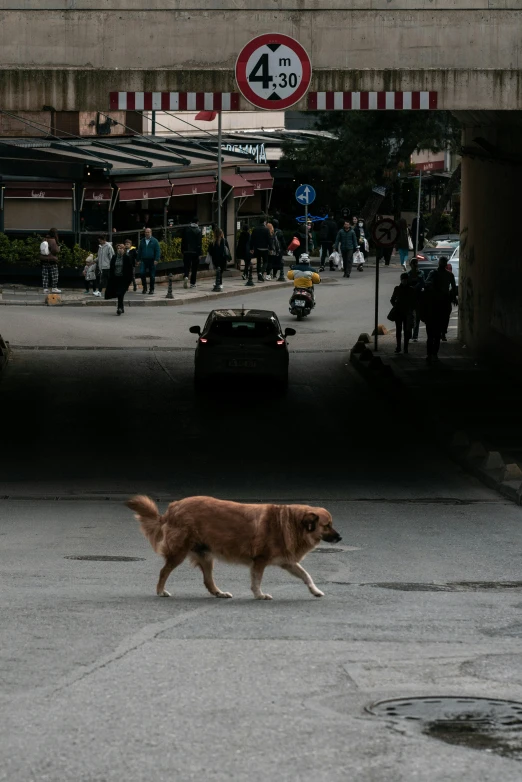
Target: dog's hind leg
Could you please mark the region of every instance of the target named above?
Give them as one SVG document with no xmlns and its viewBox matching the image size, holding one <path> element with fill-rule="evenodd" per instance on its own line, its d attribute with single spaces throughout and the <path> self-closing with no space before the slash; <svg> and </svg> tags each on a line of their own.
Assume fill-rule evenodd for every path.
<svg viewBox="0 0 522 782">
<path fill-rule="evenodd" d="M 221 591 L 214 581 L 213 572 L 213 558 L 208 555 L 198 555 L 191 553 L 190 557 L 193 563 L 201 569 L 203 576 L 205 586 L 212 595 L 218 598 L 232 598 L 232 594 L 229 592 L 225 592 Z"/>
<path fill-rule="evenodd" d="M 187 552 L 185 550 L 174 555 L 170 555 L 166 557 L 165 564 L 161 570 L 156 590 L 158 596 L 168 597 L 172 596 L 165 588 L 166 581 L 171 573 L 177 566 L 183 562 L 186 557 Z"/>
<path fill-rule="evenodd" d="M 251 588 L 254 595 L 255 599 L 266 600 L 272 600 L 271 595 L 261 592 L 261 583 L 266 565 L 266 560 L 257 559 L 253 561 L 251 568 Z"/>
<path fill-rule="evenodd" d="M 323 597 L 324 593 L 317 588 L 311 576 L 302 566 L 297 563 L 292 563 L 290 564 L 285 564 L 281 565 L 282 568 L 291 574 L 300 579 L 307 585 L 312 595 L 319 597 Z"/>
</svg>

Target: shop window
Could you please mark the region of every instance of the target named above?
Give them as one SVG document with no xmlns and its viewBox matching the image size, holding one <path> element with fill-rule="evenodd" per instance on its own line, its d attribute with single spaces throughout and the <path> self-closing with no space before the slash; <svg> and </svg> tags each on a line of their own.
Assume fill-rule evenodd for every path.
<svg viewBox="0 0 522 782">
<path fill-rule="evenodd" d="M 48 231 L 51 227 L 55 227 L 60 231 L 73 231 L 73 219 L 72 200 L 44 199 L 16 199 L 4 198 L 4 230 L 44 231 Z"/>
</svg>

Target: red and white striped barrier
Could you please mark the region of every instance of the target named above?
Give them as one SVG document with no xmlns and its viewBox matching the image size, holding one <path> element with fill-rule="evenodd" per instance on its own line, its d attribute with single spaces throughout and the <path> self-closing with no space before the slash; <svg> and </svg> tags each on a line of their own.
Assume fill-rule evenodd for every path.
<svg viewBox="0 0 522 782">
<path fill-rule="evenodd" d="M 410 110 L 437 109 L 437 92 L 425 91 L 405 91 L 357 92 L 353 91 L 347 92 L 340 92 L 329 91 L 325 92 L 309 92 L 308 97 L 308 110 Z"/>
<path fill-rule="evenodd" d="M 128 110 L 149 111 L 153 110 L 164 111 L 199 111 L 203 110 L 218 111 L 232 111 L 239 110 L 239 93 L 174 92 L 110 92 L 110 110 Z"/>
</svg>

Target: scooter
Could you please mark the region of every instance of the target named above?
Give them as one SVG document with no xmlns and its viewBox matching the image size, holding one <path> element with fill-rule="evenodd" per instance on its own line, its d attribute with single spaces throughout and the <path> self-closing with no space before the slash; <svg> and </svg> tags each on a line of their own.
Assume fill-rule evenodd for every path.
<svg viewBox="0 0 522 782">
<path fill-rule="evenodd" d="M 291 314 L 296 316 L 298 320 L 302 320 L 306 316 L 310 314 L 315 305 L 315 301 L 310 288 L 294 288 L 292 295 L 289 302 L 289 310 Z"/>
</svg>

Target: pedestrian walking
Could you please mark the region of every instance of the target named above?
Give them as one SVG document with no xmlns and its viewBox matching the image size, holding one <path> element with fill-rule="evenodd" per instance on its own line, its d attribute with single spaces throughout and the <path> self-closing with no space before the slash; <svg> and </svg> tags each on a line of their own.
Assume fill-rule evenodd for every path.
<svg viewBox="0 0 522 782">
<path fill-rule="evenodd" d="M 406 270 L 406 264 L 409 254 L 409 234 L 406 219 L 400 218 L 398 225 L 398 233 L 396 245 L 396 249 L 399 253 L 401 265 L 404 270 Z"/>
<path fill-rule="evenodd" d="M 260 218 L 258 225 L 253 229 L 250 240 L 250 256 L 257 258 L 257 276 L 259 282 L 264 282 L 264 273 L 268 260 L 268 256 L 270 244 L 270 232 L 266 226 L 264 218 Z"/>
<path fill-rule="evenodd" d="M 306 238 L 305 233 L 298 228 L 294 233 L 291 245 L 295 244 L 297 242 L 297 246 L 292 250 L 295 262 L 299 263 L 301 255 L 306 253 Z"/>
<path fill-rule="evenodd" d="M 112 244 L 108 243 L 106 234 L 101 234 L 98 238 L 99 248 L 98 246 L 97 262 L 99 277 L 99 286 L 98 291 L 93 294 L 101 298 L 103 289 L 106 289 L 108 282 L 111 261 L 114 255 Z"/>
<path fill-rule="evenodd" d="M 136 292 L 137 290 L 136 276 L 137 260 L 137 252 L 136 247 L 132 245 L 132 241 L 130 238 L 126 238 L 124 242 L 125 250 L 125 254 L 128 255 L 131 261 L 133 269 L 133 276 L 132 280 L 133 286 L 133 291 Z"/>
<path fill-rule="evenodd" d="M 209 245 L 208 252 L 212 259 L 213 264 L 216 271 L 216 277 L 215 284 L 213 288 L 213 292 L 218 292 L 223 290 L 222 277 L 228 262 L 231 258 L 230 250 L 222 229 L 215 227 L 213 234 L 213 242 Z"/>
<path fill-rule="evenodd" d="M 62 292 L 58 287 L 58 258 L 60 250 L 58 232 L 56 228 L 51 228 L 40 245 L 40 258 L 42 273 L 43 293 L 49 293 L 49 275 L 51 278 L 51 292 L 58 294 Z"/>
<path fill-rule="evenodd" d="M 424 289 L 426 283 L 424 272 L 418 268 L 418 258 L 412 258 L 410 265 L 410 270 L 408 273 L 408 284 L 415 292 L 416 300 L 413 315 L 413 324 L 412 341 L 417 343 L 420 324 L 420 301 L 422 292 Z"/>
<path fill-rule="evenodd" d="M 324 271 L 326 264 L 327 258 L 329 262 L 330 271 L 336 270 L 330 257 L 333 251 L 333 247 L 338 230 L 332 213 L 329 213 L 327 217 L 321 224 L 318 234 L 318 237 L 321 249 L 320 263 L 319 272 Z"/>
<path fill-rule="evenodd" d="M 196 286 L 200 256 L 202 255 L 202 233 L 197 215 L 193 217 L 190 224 L 183 229 L 181 247 L 184 269 L 183 274 L 184 278 L 183 282 L 183 286 L 186 290 L 190 286 L 193 290 Z"/>
<path fill-rule="evenodd" d="M 351 226 L 355 233 L 357 240 L 359 244 L 360 234 L 359 219 L 356 215 L 352 216 Z"/>
<path fill-rule="evenodd" d="M 250 232 L 247 223 L 243 223 L 241 227 L 240 235 L 239 235 L 236 247 L 236 261 L 238 265 L 242 260 L 244 264 L 242 279 L 246 280 L 248 276 L 248 270 L 251 262 L 250 251 Z M 240 268 L 239 264 L 237 268 Z"/>
<path fill-rule="evenodd" d="M 273 266 L 274 272 L 279 272 L 278 281 L 283 282 L 285 281 L 284 272 L 284 260 L 283 256 L 285 245 L 285 240 L 283 232 L 279 227 L 279 221 L 273 218 L 272 222 L 279 249 L 278 253 L 273 262 Z M 276 275 L 274 274 L 274 279 L 276 279 Z"/>
<path fill-rule="evenodd" d="M 389 317 L 392 315 L 395 322 L 396 330 L 396 346 L 395 353 L 401 353 L 401 343 L 402 333 L 404 333 L 404 353 L 408 354 L 408 346 L 411 336 L 411 332 L 413 320 L 413 312 L 416 301 L 416 295 L 414 290 L 408 283 L 408 273 L 402 273 L 400 279 L 400 285 L 395 287 L 391 298 L 392 310 Z"/>
<path fill-rule="evenodd" d="M 431 272 L 427 280 L 433 285 L 440 303 L 441 317 L 441 322 L 440 337 L 442 341 L 447 341 L 447 333 L 449 326 L 449 322 L 452 310 L 452 305 L 457 303 L 457 288 L 455 279 L 453 273 L 447 268 L 448 264 L 448 257 L 442 256 L 439 260 L 438 269 Z"/>
<path fill-rule="evenodd" d="M 384 259 L 385 266 L 389 266 L 394 249 L 393 246 L 389 246 L 383 247 L 377 244 L 376 249 L 376 263 L 378 263 Z M 374 227 L 383 219 L 383 215 L 376 215 L 373 223 Z"/>
<path fill-rule="evenodd" d="M 339 252 L 342 255 L 344 271 L 343 275 L 346 279 L 350 277 L 352 269 L 354 251 L 358 248 L 358 243 L 356 235 L 349 221 L 345 221 L 344 226 L 337 234 L 335 241 L 335 250 Z"/>
<path fill-rule="evenodd" d="M 280 254 L 279 243 L 275 232 L 275 228 L 271 222 L 266 224 L 270 234 L 270 240 L 268 258 L 266 273 L 266 280 L 276 279 L 277 275 L 277 271 L 279 267 L 278 258 Z"/>
<path fill-rule="evenodd" d="M 160 260 L 161 254 L 160 246 L 158 240 L 152 236 L 152 229 L 147 227 L 144 235 L 139 244 L 137 254 L 137 259 L 140 263 L 140 274 L 143 288 L 142 293 L 147 294 L 147 273 L 150 279 L 150 284 L 148 292 L 151 296 L 154 292 L 156 268 L 157 264 Z"/>
<path fill-rule="evenodd" d="M 118 316 L 124 313 L 124 297 L 132 280 L 132 275 L 134 266 L 130 257 L 126 252 L 124 243 L 117 244 L 116 254 L 113 254 L 110 264 L 107 286 L 105 292 L 105 300 L 117 298 L 117 314 Z"/>
<path fill-rule="evenodd" d="M 83 275 L 85 279 L 85 293 L 90 293 L 90 286 L 92 285 L 93 294 L 96 294 L 98 285 L 97 276 L 97 264 L 96 260 L 92 254 L 89 254 L 86 259 Z"/>
</svg>

